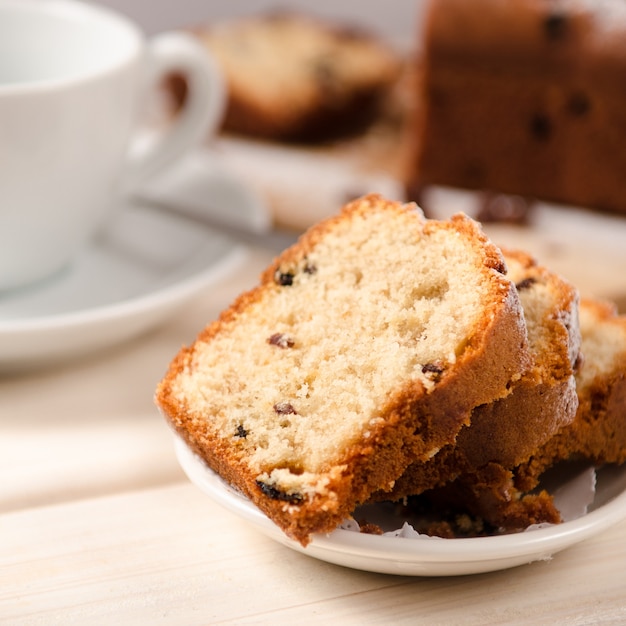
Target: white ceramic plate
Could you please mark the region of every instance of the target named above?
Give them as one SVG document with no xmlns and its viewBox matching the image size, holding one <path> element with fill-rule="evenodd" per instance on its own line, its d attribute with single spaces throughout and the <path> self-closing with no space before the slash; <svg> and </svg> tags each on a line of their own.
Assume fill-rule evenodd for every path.
<svg viewBox="0 0 626 626">
<path fill-rule="evenodd" d="M 11 371 L 49 364 L 92 352 L 130 338 L 158 324 L 192 297 L 208 287 L 234 268 L 245 255 L 245 249 L 217 232 L 180 217 L 137 205 L 123 206 L 107 230 L 68 267 L 57 275 L 33 287 L 0 294 L 0 371 Z"/>
<path fill-rule="evenodd" d="M 443 576 L 473 574 L 505 569 L 535 561 L 548 559 L 558 552 L 598 533 L 626 518 L 626 467 L 599 470 L 595 499 L 589 513 L 575 520 L 557 525 L 539 528 L 516 534 L 477 538 L 449 539 L 422 537 L 418 539 L 401 537 L 371 535 L 340 529 L 328 535 L 316 535 L 306 548 L 291 540 L 247 499 L 229 486 L 213 472 L 179 439 L 175 437 L 175 450 L 181 466 L 191 481 L 216 502 L 250 523 L 269 537 L 299 552 L 331 563 L 368 571 L 391 574 L 425 576 Z"/>
</svg>

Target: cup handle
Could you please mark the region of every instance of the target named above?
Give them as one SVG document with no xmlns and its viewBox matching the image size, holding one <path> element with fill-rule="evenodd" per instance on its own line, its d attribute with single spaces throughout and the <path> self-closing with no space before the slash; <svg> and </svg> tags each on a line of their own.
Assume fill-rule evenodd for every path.
<svg viewBox="0 0 626 626">
<path fill-rule="evenodd" d="M 226 92 L 225 81 L 216 63 L 202 45 L 184 33 L 171 32 L 158 35 L 148 41 L 146 53 L 147 74 L 146 79 L 147 91 L 154 89 L 170 73 L 182 74 L 187 84 L 187 94 L 184 105 L 173 122 L 149 137 L 149 141 L 141 141 L 137 138 L 131 142 L 126 170 L 123 179 L 123 190 L 130 191 L 155 172 L 169 164 L 186 152 L 216 133 L 224 114 L 226 103 Z"/>
</svg>

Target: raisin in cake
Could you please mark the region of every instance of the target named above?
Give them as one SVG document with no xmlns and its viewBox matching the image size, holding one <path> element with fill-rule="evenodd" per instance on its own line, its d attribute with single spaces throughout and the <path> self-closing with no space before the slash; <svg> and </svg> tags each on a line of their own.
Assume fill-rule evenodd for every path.
<svg viewBox="0 0 626 626">
<path fill-rule="evenodd" d="M 156 401 L 173 427 L 214 471 L 240 490 L 292 538 L 306 545 L 312 533 L 331 531 L 374 492 L 396 481 L 411 461 L 428 458 L 454 439 L 474 407 L 508 394 L 511 382 L 517 380 L 530 364 L 525 323 L 515 284 L 505 276 L 506 268 L 501 252 L 487 240 L 476 222 L 460 214 L 446 221 L 426 220 L 416 205 L 395 203 L 372 194 L 347 205 L 339 215 L 313 227 L 263 273 L 260 285 L 242 296 L 175 358 L 157 390 Z"/>
<path fill-rule="evenodd" d="M 373 35 L 351 27 L 343 27 L 316 17 L 288 12 L 259 15 L 197 28 L 193 32 L 213 55 L 223 70 L 229 88 L 229 98 L 224 125 L 226 130 L 249 136 L 280 141 L 319 141 L 359 130 L 373 120 L 400 73 L 400 61 L 396 54 Z M 170 85 L 180 101 L 184 97 L 185 85 L 176 77 Z"/>
<path fill-rule="evenodd" d="M 376 499 L 398 499 L 446 484 L 458 478 L 467 498 L 477 499 L 486 504 L 490 497 L 482 492 L 486 484 L 501 496 L 512 486 L 512 469 L 529 459 L 535 451 L 574 419 L 578 403 L 574 373 L 579 357 L 581 340 L 578 318 L 578 292 L 575 287 L 522 251 L 503 250 L 509 276 L 516 284 L 523 308 L 528 334 L 532 365 L 512 388 L 511 394 L 505 398 L 477 407 L 472 413 L 469 427 L 462 428 L 454 444 L 447 446 L 427 463 L 416 463 L 408 467 L 391 492 L 374 494 Z M 482 517 L 492 522 L 495 515 L 482 510 Z M 499 466 L 485 469 L 487 465 Z"/>
<path fill-rule="evenodd" d="M 626 4 L 621 0 L 475 0 L 434 0 L 429 3 L 424 24 L 418 95 L 420 113 L 415 128 L 415 151 L 408 175 L 411 185 L 444 185 L 472 189 L 481 189 L 618 212 L 626 212 L 626 178 L 623 174 L 626 157 L 626 143 L 621 139 L 626 131 L 626 84 L 621 78 L 626 68 Z"/>
</svg>

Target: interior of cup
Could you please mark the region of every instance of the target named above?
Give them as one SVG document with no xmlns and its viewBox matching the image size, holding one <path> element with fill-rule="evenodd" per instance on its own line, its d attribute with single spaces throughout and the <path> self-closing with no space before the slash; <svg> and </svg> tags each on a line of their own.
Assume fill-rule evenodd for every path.
<svg viewBox="0 0 626 626">
<path fill-rule="evenodd" d="M 141 45 L 142 35 L 132 22 L 110 11 L 72 0 L 0 0 L 0 89 L 7 86 L 45 83 L 70 80 L 107 71 L 117 66 L 137 53 Z"/>
</svg>

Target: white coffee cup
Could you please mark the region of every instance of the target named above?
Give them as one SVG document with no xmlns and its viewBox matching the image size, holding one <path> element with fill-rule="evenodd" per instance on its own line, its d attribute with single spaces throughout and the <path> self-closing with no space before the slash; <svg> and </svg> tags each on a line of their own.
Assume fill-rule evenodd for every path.
<svg viewBox="0 0 626 626">
<path fill-rule="evenodd" d="M 165 33 L 148 41 L 135 24 L 127 18 L 102 7 L 74 0 L 0 0 L 0 291 L 30 284 L 57 272 L 79 254 L 109 217 L 119 195 L 130 190 L 148 175 L 173 160 L 215 131 L 224 110 L 225 92 L 222 77 L 203 47 L 182 33 Z M 184 75 L 190 88 L 184 109 L 173 123 L 165 126 L 148 146 L 141 149 L 140 116 L 145 99 L 156 95 L 158 82 L 171 71 Z"/>
</svg>

